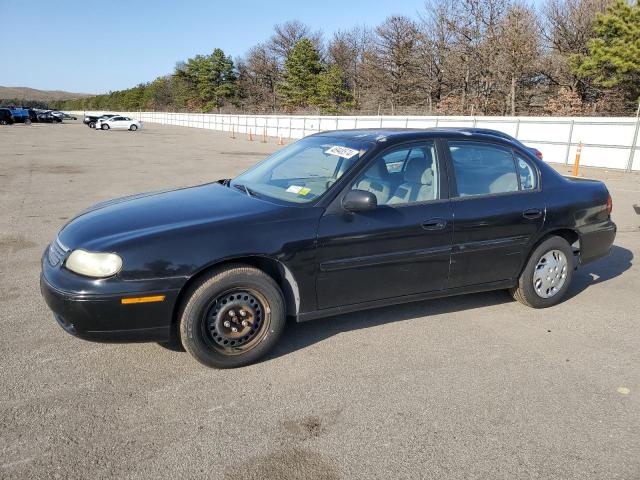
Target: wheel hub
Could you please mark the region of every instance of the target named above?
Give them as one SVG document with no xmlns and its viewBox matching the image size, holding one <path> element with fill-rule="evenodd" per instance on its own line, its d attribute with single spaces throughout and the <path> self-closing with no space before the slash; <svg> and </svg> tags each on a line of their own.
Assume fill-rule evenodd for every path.
<svg viewBox="0 0 640 480">
<path fill-rule="evenodd" d="M 216 300 L 210 311 L 209 328 L 212 339 L 219 345 L 223 347 L 239 347 L 250 341 L 260 329 L 263 318 L 263 308 L 259 300 L 249 292 L 237 291 L 223 295 Z"/>
<path fill-rule="evenodd" d="M 536 265 L 533 276 L 533 285 L 537 295 L 543 298 L 550 298 L 557 294 L 566 281 L 568 264 L 565 254 L 559 250 L 551 250 L 542 256 Z"/>
</svg>

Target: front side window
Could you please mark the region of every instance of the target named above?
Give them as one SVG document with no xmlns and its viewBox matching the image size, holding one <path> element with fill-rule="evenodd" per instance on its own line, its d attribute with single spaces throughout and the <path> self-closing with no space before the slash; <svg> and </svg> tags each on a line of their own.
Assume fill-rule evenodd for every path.
<svg viewBox="0 0 640 480">
<path fill-rule="evenodd" d="M 438 167 L 434 142 L 425 142 L 399 148 L 376 158 L 366 170 L 353 184 L 352 189 L 364 190 L 373 193 L 376 197 L 378 205 L 398 205 L 429 201 L 439 198 L 438 179 Z"/>
<path fill-rule="evenodd" d="M 368 142 L 335 137 L 313 136 L 298 141 L 282 149 L 234 179 L 231 186 L 257 195 L 292 203 L 308 203 L 319 198 L 343 175 L 354 166 L 372 145 Z"/>
<path fill-rule="evenodd" d="M 508 148 L 497 145 L 479 142 L 465 141 L 448 141 L 457 187 L 457 196 L 461 197 L 515 192 L 519 190 L 519 183 L 512 151 Z"/>
</svg>

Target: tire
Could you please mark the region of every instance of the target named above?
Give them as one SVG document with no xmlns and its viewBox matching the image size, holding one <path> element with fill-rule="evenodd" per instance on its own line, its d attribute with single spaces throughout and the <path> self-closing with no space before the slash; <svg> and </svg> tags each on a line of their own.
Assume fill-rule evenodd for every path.
<svg viewBox="0 0 640 480">
<path fill-rule="evenodd" d="M 243 264 L 235 264 L 214 271 L 194 284 L 187 292 L 179 312 L 180 335 L 183 346 L 194 358 L 205 366 L 219 368 L 234 368 L 251 364 L 266 355 L 275 345 L 283 332 L 286 321 L 286 312 L 282 293 L 275 281 L 261 270 Z"/>
<path fill-rule="evenodd" d="M 101 127 L 102 130 L 109 130 L 110 128 L 108 124 L 102 124 Z"/>
<path fill-rule="evenodd" d="M 136 131 L 138 127 L 136 125 L 132 124 L 129 129 L 131 131 Z"/>
<path fill-rule="evenodd" d="M 6 120 L 0 120 L 0 125 L 6 125 L 8 124 Z"/>
<path fill-rule="evenodd" d="M 518 286 L 509 290 L 514 299 L 527 306 L 534 308 L 546 308 L 557 304 L 563 299 L 571 283 L 574 269 L 574 261 L 572 247 L 563 237 L 553 236 L 548 238 L 538 245 L 531 254 L 525 267 L 518 280 Z"/>
<path fill-rule="evenodd" d="M 89 122 L 88 124 L 89 128 L 95 128 L 95 122 Z"/>
<path fill-rule="evenodd" d="M 25 119 L 25 125 L 31 125 L 32 123 L 30 119 Z"/>
</svg>

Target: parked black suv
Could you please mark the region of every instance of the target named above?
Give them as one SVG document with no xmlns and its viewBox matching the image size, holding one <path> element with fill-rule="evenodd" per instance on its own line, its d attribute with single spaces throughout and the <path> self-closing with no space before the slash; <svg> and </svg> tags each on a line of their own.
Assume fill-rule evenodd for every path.
<svg viewBox="0 0 640 480">
<path fill-rule="evenodd" d="M 11 112 L 8 108 L 0 108 L 0 125 L 9 125 L 14 124 L 14 118 Z"/>
</svg>

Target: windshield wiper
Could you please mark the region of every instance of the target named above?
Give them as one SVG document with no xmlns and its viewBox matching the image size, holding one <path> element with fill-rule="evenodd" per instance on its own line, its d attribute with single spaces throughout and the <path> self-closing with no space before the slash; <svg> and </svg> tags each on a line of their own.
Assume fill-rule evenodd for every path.
<svg viewBox="0 0 640 480">
<path fill-rule="evenodd" d="M 242 190 L 249 196 L 257 197 L 257 193 L 243 184 L 234 183 L 233 186 L 238 189 Z"/>
</svg>

